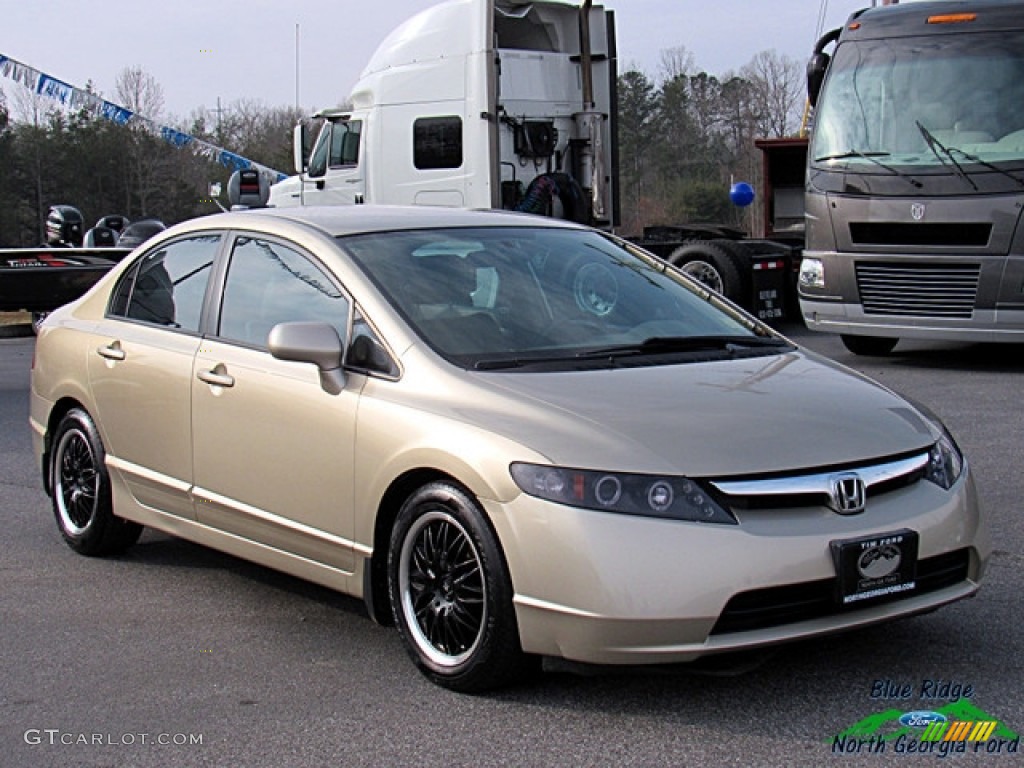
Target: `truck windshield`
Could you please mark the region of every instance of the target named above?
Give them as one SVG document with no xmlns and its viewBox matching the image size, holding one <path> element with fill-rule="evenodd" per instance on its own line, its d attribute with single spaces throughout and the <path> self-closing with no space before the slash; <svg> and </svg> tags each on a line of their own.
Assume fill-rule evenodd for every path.
<svg viewBox="0 0 1024 768">
<path fill-rule="evenodd" d="M 997 166 L 1001 170 L 1024 167 L 1024 31 L 1009 31 L 938 35 L 849 42 L 839 45 L 816 112 L 811 158 L 818 167 L 841 164 L 849 172 L 879 173 L 893 166 L 913 166 L 914 173 L 958 173 L 957 166 Z"/>
</svg>

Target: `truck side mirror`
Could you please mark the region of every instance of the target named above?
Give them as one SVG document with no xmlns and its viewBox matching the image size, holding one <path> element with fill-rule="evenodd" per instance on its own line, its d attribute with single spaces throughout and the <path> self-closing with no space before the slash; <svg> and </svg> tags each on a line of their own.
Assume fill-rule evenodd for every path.
<svg viewBox="0 0 1024 768">
<path fill-rule="evenodd" d="M 297 174 L 301 174 L 306 170 L 308 158 L 306 149 L 307 143 L 307 131 L 305 123 L 298 123 L 293 130 L 293 160 L 294 168 Z"/>
</svg>

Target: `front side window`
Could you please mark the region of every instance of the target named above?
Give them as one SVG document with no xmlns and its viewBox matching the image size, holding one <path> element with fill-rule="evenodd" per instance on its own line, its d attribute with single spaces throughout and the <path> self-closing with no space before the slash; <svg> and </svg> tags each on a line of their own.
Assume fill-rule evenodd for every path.
<svg viewBox="0 0 1024 768">
<path fill-rule="evenodd" d="M 307 176 L 314 178 L 321 177 L 326 174 L 331 136 L 331 123 L 326 121 L 323 125 L 315 143 L 307 166 Z"/>
<path fill-rule="evenodd" d="M 251 237 L 238 237 L 233 247 L 226 277 L 220 314 L 219 337 L 261 348 L 266 347 L 269 332 L 277 323 L 299 321 L 317 321 L 329 323 L 337 329 L 341 338 L 345 340 L 349 321 L 349 301 L 323 270 L 299 250 L 271 240 Z"/>
<path fill-rule="evenodd" d="M 166 244 L 143 255 L 134 266 L 125 273 L 114 292 L 109 312 L 112 316 L 169 327 L 195 333 L 199 330 L 203 304 L 211 268 L 221 241 L 219 233 L 187 238 Z"/>
<path fill-rule="evenodd" d="M 361 121 L 357 120 L 335 122 L 333 125 L 330 146 L 329 166 L 333 168 L 340 167 L 350 167 L 358 165 L 359 155 L 359 148 L 361 133 Z"/>
</svg>

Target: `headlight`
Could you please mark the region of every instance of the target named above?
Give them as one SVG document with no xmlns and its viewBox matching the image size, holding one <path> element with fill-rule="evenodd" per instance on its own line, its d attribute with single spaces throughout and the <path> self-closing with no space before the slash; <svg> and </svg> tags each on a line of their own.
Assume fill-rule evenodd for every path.
<svg viewBox="0 0 1024 768">
<path fill-rule="evenodd" d="M 948 434 L 944 433 L 937 443 L 931 448 L 925 474 L 926 479 L 947 490 L 951 488 L 959 478 L 963 470 L 964 462 L 962 455 L 954 441 Z"/>
<path fill-rule="evenodd" d="M 824 264 L 820 259 L 810 258 L 803 258 L 801 263 L 798 281 L 799 281 L 799 287 L 825 289 L 825 275 Z"/>
<path fill-rule="evenodd" d="M 511 474 L 518 487 L 526 494 L 554 502 L 587 509 L 679 520 L 736 525 L 737 521 L 696 482 L 684 477 L 667 477 L 573 469 L 521 463 L 513 463 L 510 467 Z"/>
</svg>

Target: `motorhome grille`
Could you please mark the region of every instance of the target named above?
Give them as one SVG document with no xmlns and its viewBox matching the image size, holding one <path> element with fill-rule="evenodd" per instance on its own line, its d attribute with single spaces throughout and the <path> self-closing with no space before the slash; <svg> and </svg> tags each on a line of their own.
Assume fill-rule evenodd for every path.
<svg viewBox="0 0 1024 768">
<path fill-rule="evenodd" d="M 739 593 L 730 599 L 711 632 L 712 635 L 757 630 L 836 615 L 864 606 L 862 602 L 849 607 L 842 607 L 835 598 L 835 579 L 817 581 L 762 589 Z M 918 562 L 915 581 L 917 585 L 913 591 L 881 597 L 866 602 L 874 604 L 932 592 L 962 583 L 968 578 L 969 550 L 961 549 L 941 555 L 923 559 Z"/>
<path fill-rule="evenodd" d="M 855 265 L 858 290 L 864 313 L 871 315 L 903 315 L 938 318 L 967 319 L 971 318 L 976 299 L 980 274 L 980 264 L 935 264 L 859 262 Z"/>
<path fill-rule="evenodd" d="M 859 245 L 922 246 L 984 247 L 988 244 L 992 228 L 990 223 L 949 222 L 937 223 L 851 222 L 849 226 L 852 243 Z"/>
</svg>

